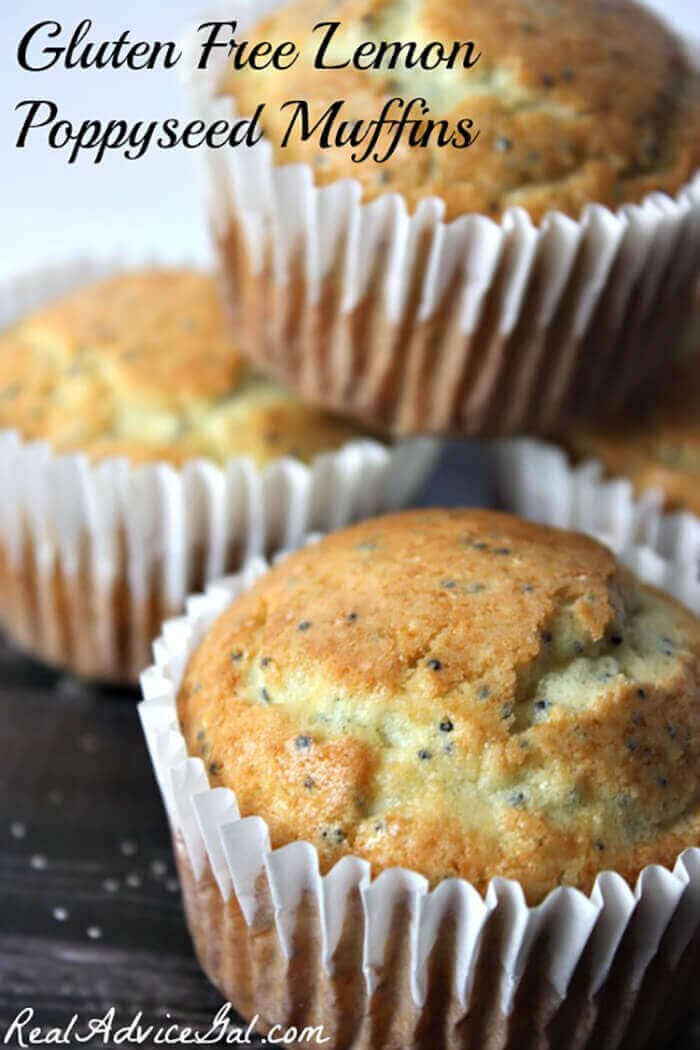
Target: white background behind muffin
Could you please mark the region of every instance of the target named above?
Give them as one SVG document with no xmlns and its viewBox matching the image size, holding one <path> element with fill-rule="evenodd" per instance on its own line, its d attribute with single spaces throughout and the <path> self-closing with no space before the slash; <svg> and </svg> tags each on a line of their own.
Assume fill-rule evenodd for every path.
<svg viewBox="0 0 700 1050">
<path fill-rule="evenodd" d="M 76 254 L 106 254 L 127 249 L 140 256 L 153 249 L 180 258 L 208 259 L 209 249 L 198 164 L 188 150 L 153 151 L 135 162 L 111 155 L 96 167 L 88 157 L 69 167 L 61 151 L 51 151 L 38 136 L 24 151 L 13 146 L 23 116 L 12 111 L 19 99 L 51 97 L 68 119 L 100 118 L 153 119 L 185 114 L 186 108 L 177 71 L 68 71 L 58 68 L 41 74 L 21 71 L 16 62 L 16 43 L 30 25 L 45 18 L 59 20 L 68 31 L 86 15 L 88 9 L 77 0 L 30 0 L 23 4 L 5 4 L 0 12 L 0 104 L 12 117 L 6 121 L 2 144 L 3 194 L 0 203 L 0 227 L 13 250 L 0 257 L 0 279 L 50 261 L 59 261 Z M 99 0 L 88 10 L 94 22 L 93 39 L 108 39 L 128 27 L 134 40 L 179 38 L 188 23 L 208 6 L 200 0 L 140 0 L 126 0 L 118 5 Z M 696 0 L 647 0 L 681 31 L 700 38 L 700 11 Z"/>
</svg>

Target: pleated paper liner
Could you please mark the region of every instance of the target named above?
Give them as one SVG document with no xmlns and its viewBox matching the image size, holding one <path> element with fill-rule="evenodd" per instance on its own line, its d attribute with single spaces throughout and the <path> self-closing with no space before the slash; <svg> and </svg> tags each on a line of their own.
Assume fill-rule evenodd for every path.
<svg viewBox="0 0 700 1050">
<path fill-rule="evenodd" d="M 264 140 L 252 147 L 202 151 L 208 176 L 210 220 L 226 297 L 244 353 L 262 369 L 314 401 L 401 433 L 501 435 L 519 432 L 542 433 L 576 417 L 622 403 L 643 378 L 659 370 L 686 338 L 698 313 L 692 295 L 700 256 L 700 173 L 673 198 L 657 193 L 615 211 L 591 203 L 578 222 L 554 210 L 536 227 L 523 209 L 510 208 L 500 223 L 475 213 L 444 223 L 444 201 L 426 197 L 411 215 L 401 194 L 389 194 L 362 205 L 359 182 L 348 179 L 317 187 L 311 165 L 275 163 L 271 144 Z M 234 99 L 215 95 L 226 56 L 189 80 L 195 114 L 208 123 L 237 117 Z M 261 5 L 237 0 L 224 13 L 244 32 L 280 2 Z M 196 70 L 198 37 L 193 32 L 185 43 L 188 70 Z"/>
<path fill-rule="evenodd" d="M 490 450 L 494 483 L 501 505 L 519 515 L 542 523 L 610 537 L 618 546 L 630 543 L 649 546 L 664 558 L 686 566 L 689 573 L 697 578 L 700 574 L 700 518 L 688 512 L 663 512 L 663 493 L 652 491 L 637 496 L 632 482 L 623 478 L 609 479 L 601 462 L 592 459 L 574 466 L 564 450 L 552 444 L 529 438 L 521 438 L 494 442 Z"/>
<path fill-rule="evenodd" d="M 333 1050 L 353 1047 L 368 1050 L 562 1050 L 659 1048 L 679 1017 L 694 1004 L 700 935 L 700 848 L 685 849 L 672 870 L 652 865 L 641 873 L 634 889 L 615 872 L 600 873 L 589 896 L 566 886 L 554 890 L 539 906 L 529 908 L 519 883 L 495 877 L 484 898 L 465 880 L 449 879 L 430 891 L 426 880 L 416 872 L 393 868 L 372 880 L 368 864 L 357 856 L 344 857 L 325 877 L 319 874 L 319 855 L 309 842 L 296 842 L 272 851 L 266 823 L 257 816 L 240 817 L 234 793 L 224 788 L 210 788 L 202 759 L 189 756 L 177 719 L 176 695 L 187 660 L 219 613 L 268 568 L 257 558 L 239 575 L 221 581 L 188 602 L 186 616 L 166 623 L 155 647 L 156 664 L 143 674 L 140 715 L 171 827 L 189 926 L 203 970 L 235 1008 L 265 1034 L 273 1026 L 319 1028 Z M 619 557 L 642 578 L 700 610 L 700 586 L 681 567 L 665 561 L 647 548 L 627 547 Z"/>
<path fill-rule="evenodd" d="M 339 449 L 318 456 L 308 465 L 287 456 L 259 469 L 247 458 L 232 458 L 224 467 L 205 459 L 191 460 L 180 469 L 158 461 L 134 468 L 122 457 L 91 463 L 84 454 L 55 454 L 46 442 L 25 442 L 15 431 L 0 431 L 0 624 L 19 645 L 45 661 L 100 680 L 134 682 L 150 658 L 151 644 L 165 618 L 182 611 L 187 594 L 226 572 L 234 571 L 250 556 L 297 545 L 311 528 L 328 530 L 406 503 L 431 467 L 439 446 L 428 438 L 388 446 L 369 439 L 354 440 Z M 109 263 L 78 262 L 36 272 L 0 287 L 0 329 L 72 289 L 122 269 L 126 264 L 116 260 Z"/>
</svg>

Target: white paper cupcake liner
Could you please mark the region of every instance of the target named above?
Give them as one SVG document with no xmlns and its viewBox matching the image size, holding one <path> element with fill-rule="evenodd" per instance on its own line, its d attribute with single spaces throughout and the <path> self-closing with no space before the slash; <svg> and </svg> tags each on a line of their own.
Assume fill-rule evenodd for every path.
<svg viewBox="0 0 700 1050">
<path fill-rule="evenodd" d="M 367 862 L 348 855 L 321 877 L 317 851 L 310 843 L 298 841 L 272 851 L 267 824 L 257 816 L 240 817 L 235 796 L 229 789 L 210 787 L 202 759 L 189 756 L 177 719 L 176 695 L 188 658 L 222 610 L 268 569 L 258 557 L 238 575 L 220 581 L 187 602 L 187 615 L 166 623 L 154 649 L 156 663 L 143 674 L 140 716 L 173 834 L 189 923 L 201 963 L 216 985 L 248 1020 L 256 1015 L 261 1032 L 273 1025 L 322 1025 L 329 1046 L 385 1050 L 402 1047 L 521 1050 L 597 1047 L 658 1047 L 657 1036 L 688 1003 L 692 971 L 700 945 L 700 848 L 685 849 L 672 870 L 652 865 L 641 873 L 634 889 L 614 871 L 600 874 L 589 897 L 573 888 L 558 887 L 537 907 L 528 907 L 519 883 L 495 877 L 483 898 L 466 880 L 449 879 L 430 891 L 426 879 L 414 872 L 393 868 L 372 880 Z M 669 592 L 700 613 L 700 584 L 647 548 L 629 547 L 618 551 L 621 560 L 646 581 Z"/>
<path fill-rule="evenodd" d="M 310 529 L 330 530 L 388 508 L 403 506 L 430 469 L 439 447 L 427 438 L 388 446 L 369 439 L 353 440 L 339 449 L 317 456 L 310 465 L 285 456 L 260 469 L 246 458 L 232 458 L 224 467 L 207 460 L 192 460 L 180 469 L 160 461 L 133 468 L 122 457 L 92 463 L 82 454 L 55 455 L 47 443 L 23 441 L 15 431 L 0 431 L 0 623 L 19 644 L 47 661 L 99 679 L 133 681 L 149 660 L 151 643 L 165 617 L 182 611 L 187 594 L 226 572 L 236 570 L 248 557 L 298 545 Z M 84 260 L 30 274 L 0 287 L 0 330 L 27 313 L 81 285 L 125 267 L 118 259 L 103 264 Z"/>
<path fill-rule="evenodd" d="M 490 450 L 495 486 L 501 505 L 523 517 L 546 524 L 612 537 L 615 545 L 638 544 L 650 547 L 662 557 L 684 566 L 691 575 L 700 576 L 700 518 L 688 512 L 669 513 L 663 511 L 663 494 L 652 490 L 641 495 L 636 494 L 631 481 L 622 478 L 608 479 L 602 462 L 591 459 L 574 466 L 565 451 L 554 445 L 530 438 L 520 438 L 494 442 Z"/>
<path fill-rule="evenodd" d="M 481 434 L 541 433 L 572 417 L 619 403 L 684 341 L 698 315 L 691 292 L 700 259 L 700 173 L 674 199 L 659 192 L 615 212 L 593 203 L 577 222 L 554 210 L 536 227 L 522 208 L 509 209 L 500 224 L 481 214 L 468 214 L 445 224 L 443 200 L 426 197 L 411 215 L 401 194 L 389 194 L 362 205 L 359 182 L 347 178 L 319 188 L 309 164 L 275 164 L 271 144 L 264 140 L 252 147 L 202 151 L 208 175 L 210 217 L 224 284 L 244 352 L 259 365 L 309 398 L 400 432 Z M 236 117 L 235 101 L 215 96 L 225 58 L 189 78 L 194 111 L 205 122 Z M 262 4 L 235 0 L 222 17 L 236 19 L 241 33 L 278 5 L 279 0 Z M 196 69 L 198 39 L 193 32 L 185 44 L 188 71 Z"/>
</svg>

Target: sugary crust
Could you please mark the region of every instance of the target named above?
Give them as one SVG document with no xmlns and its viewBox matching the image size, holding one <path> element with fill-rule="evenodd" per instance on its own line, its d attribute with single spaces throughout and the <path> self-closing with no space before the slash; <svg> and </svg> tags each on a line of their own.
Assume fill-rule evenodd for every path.
<svg viewBox="0 0 700 1050">
<path fill-rule="evenodd" d="M 178 464 L 197 455 L 223 462 L 231 456 L 247 455 L 259 466 L 288 453 L 306 461 L 359 435 L 348 422 L 312 408 L 248 369 L 232 341 L 212 277 L 195 271 L 152 269 L 122 274 L 82 289 L 23 320 L 0 339 L 0 427 L 16 427 L 25 438 L 49 440 L 59 451 L 83 450 L 96 459 L 122 454 L 135 463 L 158 459 Z"/>
<path fill-rule="evenodd" d="M 258 26 L 253 39 L 294 40 L 304 56 L 289 70 L 232 71 L 221 88 L 235 96 L 240 113 L 251 114 L 262 100 L 266 102 L 264 124 L 280 161 L 314 164 L 316 182 L 325 183 L 344 177 L 359 178 L 367 201 L 390 190 L 403 193 L 411 207 L 424 196 L 437 195 L 445 200 L 447 218 L 474 211 L 498 218 L 508 206 L 522 205 L 537 222 L 552 208 L 578 218 L 584 206 L 592 201 L 612 207 L 639 201 L 651 191 L 677 192 L 700 166 L 700 80 L 678 40 L 650 11 L 629 0 L 554 0 L 542 5 L 523 0 L 497 0 L 487 4 L 469 0 L 344 0 L 330 10 L 319 0 L 300 0 L 282 7 Z M 320 150 L 317 135 L 304 144 L 295 133 L 285 148 L 279 148 L 292 113 L 281 105 L 291 99 L 309 99 L 312 123 L 337 99 L 348 100 L 341 117 L 349 121 L 377 118 L 386 99 L 425 97 L 433 119 L 471 118 L 480 138 L 466 150 L 444 147 L 412 148 L 406 140 L 386 163 L 351 161 L 351 149 L 334 146 Z M 313 69 L 312 59 L 321 38 L 311 32 L 315 23 L 332 19 L 343 23 L 331 61 L 345 61 L 361 41 L 474 41 L 482 56 L 472 69 L 407 70 L 401 62 L 396 70 Z"/>
<path fill-rule="evenodd" d="M 648 403 L 639 405 L 632 411 L 600 425 L 566 434 L 562 441 L 576 459 L 596 458 L 602 461 L 609 476 L 629 478 L 638 494 L 654 489 L 663 495 L 665 509 L 670 510 L 686 510 L 700 516 L 700 358 L 693 358 L 674 367 Z"/>
<path fill-rule="evenodd" d="M 421 871 L 433 882 L 457 874 L 483 890 L 495 874 L 518 878 L 533 902 L 561 882 L 589 889 L 598 870 L 612 867 L 631 879 L 649 862 L 672 863 L 681 848 L 699 841 L 700 628 L 696 619 L 670 599 L 641 586 L 596 542 L 487 511 L 417 511 L 381 518 L 332 535 L 269 572 L 221 616 L 190 660 L 177 702 L 189 753 L 204 757 L 212 783 L 233 788 L 243 815 L 259 814 L 269 822 L 273 846 L 304 838 L 318 847 L 325 870 L 348 851 L 370 859 L 374 873 L 397 864 Z"/>
</svg>

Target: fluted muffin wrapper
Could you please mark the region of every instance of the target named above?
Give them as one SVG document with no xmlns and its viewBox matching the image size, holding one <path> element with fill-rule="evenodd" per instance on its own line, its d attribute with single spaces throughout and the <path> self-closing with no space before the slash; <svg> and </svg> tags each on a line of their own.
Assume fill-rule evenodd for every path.
<svg viewBox="0 0 700 1050">
<path fill-rule="evenodd" d="M 239 574 L 222 580 L 188 601 L 186 615 L 166 623 L 154 647 L 155 663 L 142 676 L 141 720 L 172 831 L 189 926 L 203 969 L 244 1018 L 266 1032 L 273 1025 L 322 1027 L 329 1046 L 380 1049 L 416 1047 L 470 1050 L 582 1050 L 586 1047 L 655 1047 L 678 1014 L 691 1005 L 689 997 L 700 948 L 700 848 L 685 849 L 672 870 L 657 865 L 644 868 L 633 890 L 616 872 L 601 872 L 589 896 L 568 886 L 554 889 L 538 907 L 528 907 L 520 883 L 494 877 L 484 897 L 465 880 L 449 879 L 433 887 L 417 872 L 396 868 L 372 878 L 368 862 L 346 855 L 324 876 L 319 875 L 319 857 L 314 845 L 300 840 L 273 850 L 266 821 L 256 815 L 240 816 L 234 792 L 210 786 L 202 759 L 189 755 L 177 718 L 176 696 L 188 659 L 218 615 L 269 567 L 258 557 Z M 646 581 L 678 597 L 700 613 L 700 584 L 646 547 L 627 547 L 619 552 L 622 561 Z"/>
<path fill-rule="evenodd" d="M 500 504 L 523 517 L 542 523 L 610 537 L 616 545 L 638 544 L 650 547 L 662 557 L 685 567 L 691 576 L 700 577 L 700 518 L 689 512 L 669 512 L 664 510 L 664 498 L 661 492 L 653 490 L 638 494 L 629 478 L 608 478 L 603 462 L 591 458 L 575 465 L 563 449 L 554 444 L 530 438 L 515 438 L 494 442 L 489 449 L 494 484 Z"/>
<path fill-rule="evenodd" d="M 519 432 L 544 433 L 570 418 L 622 402 L 645 375 L 653 373 L 689 335 L 698 314 L 691 295 L 700 256 L 700 173 L 673 198 L 658 192 L 616 211 L 591 203 L 578 222 L 554 210 L 536 227 L 523 209 L 510 207 L 499 224 L 482 214 L 467 214 L 445 223 L 445 204 L 439 197 L 424 198 L 410 215 L 404 196 L 392 192 L 362 205 L 360 184 L 352 178 L 317 187 L 310 164 L 276 164 L 269 140 L 252 146 L 202 151 L 208 176 L 210 220 L 228 302 L 244 352 L 261 368 L 315 401 L 403 433 L 501 435 Z M 237 117 L 234 99 L 215 95 L 226 58 L 189 78 L 195 114 L 208 123 Z M 234 0 L 223 17 L 236 19 L 241 33 L 279 4 L 277 0 L 263 4 Z M 198 55 L 194 31 L 185 43 L 188 70 L 196 70 Z"/>
<path fill-rule="evenodd" d="M 439 448 L 435 441 L 424 439 L 388 445 L 361 438 L 315 458 L 309 465 L 285 456 L 260 469 L 248 458 L 231 458 L 224 467 L 206 459 L 191 460 L 179 469 L 161 460 L 134 467 L 121 457 L 92 463 L 84 454 L 55 454 L 47 442 L 25 441 L 13 430 L 0 430 L 0 623 L 18 644 L 46 661 L 97 679 L 134 682 L 150 658 L 151 644 L 165 618 L 182 611 L 187 594 L 228 571 L 238 569 L 248 557 L 298 545 L 310 528 L 329 530 L 405 503 L 429 470 Z M 0 329 L 68 291 L 127 266 L 123 260 L 104 262 L 79 261 L 39 271 L 0 286 Z"/>
</svg>

